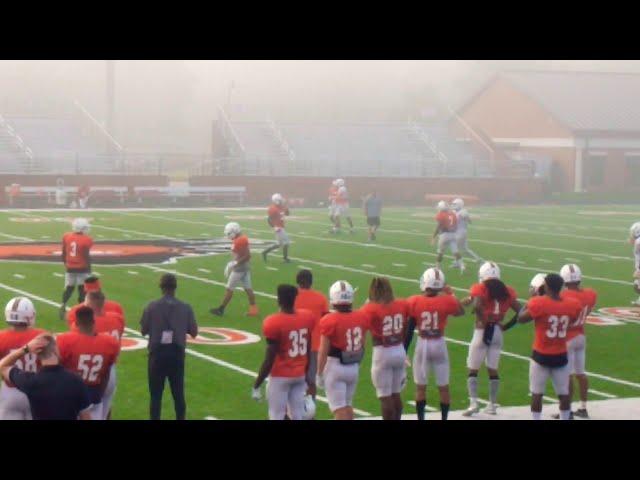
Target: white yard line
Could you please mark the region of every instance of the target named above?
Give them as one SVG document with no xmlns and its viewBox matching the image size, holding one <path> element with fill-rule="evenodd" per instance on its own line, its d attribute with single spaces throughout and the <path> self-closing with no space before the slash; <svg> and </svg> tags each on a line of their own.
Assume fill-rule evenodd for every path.
<svg viewBox="0 0 640 480">
<path fill-rule="evenodd" d="M 24 275 L 15 273 L 14 272 L 13 276 L 19 279 L 25 279 L 26 277 Z"/>
<path fill-rule="evenodd" d="M 31 238 L 24 237 L 20 236 L 12 235 L 13 234 L 0 233 L 0 236 L 8 238 L 13 240 L 17 240 L 26 242 L 33 241 Z"/>
<path fill-rule="evenodd" d="M 204 273 L 211 273 L 211 271 L 207 269 L 203 268 L 198 268 L 197 270 Z"/>
</svg>

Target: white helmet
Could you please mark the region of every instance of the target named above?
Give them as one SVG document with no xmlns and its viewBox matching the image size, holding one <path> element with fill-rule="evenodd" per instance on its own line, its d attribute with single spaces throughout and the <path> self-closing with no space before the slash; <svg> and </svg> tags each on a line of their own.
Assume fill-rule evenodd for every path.
<svg viewBox="0 0 640 480">
<path fill-rule="evenodd" d="M 77 218 L 72 221 L 72 230 L 77 233 L 88 233 L 90 228 L 90 226 L 88 220 L 84 218 Z"/>
<path fill-rule="evenodd" d="M 343 194 L 344 194 L 348 191 L 347 190 L 345 186 L 340 186 L 338 189 L 338 193 Z"/>
<path fill-rule="evenodd" d="M 575 264 L 567 264 L 562 267 L 560 271 L 560 275 L 565 283 L 573 283 L 581 281 L 581 271 L 579 267 Z"/>
<path fill-rule="evenodd" d="M 224 234 L 227 238 L 232 239 L 236 237 L 240 232 L 241 230 L 240 225 L 236 222 L 230 222 L 225 226 L 224 230 Z"/>
<path fill-rule="evenodd" d="M 446 202 L 442 200 L 438 202 L 436 208 L 440 211 L 444 211 L 448 210 L 448 206 Z"/>
<path fill-rule="evenodd" d="M 464 202 L 461 198 L 457 198 L 453 200 L 451 204 L 452 205 L 454 210 L 458 211 L 462 209 L 464 206 Z"/>
<path fill-rule="evenodd" d="M 537 295 L 540 287 L 545 284 L 545 282 L 546 274 L 541 273 L 537 273 L 532 279 L 530 283 L 530 293 L 534 293 Z"/>
<path fill-rule="evenodd" d="M 443 288 L 445 284 L 445 276 L 442 271 L 436 268 L 428 268 L 423 274 L 420 279 L 420 287 L 421 291 L 425 291 L 428 288 L 434 290 L 438 290 Z"/>
<path fill-rule="evenodd" d="M 493 279 L 500 279 L 500 269 L 498 265 L 493 262 L 487 261 L 480 268 L 478 273 L 479 281 L 482 282 L 486 280 Z"/>
<path fill-rule="evenodd" d="M 344 180 L 340 178 L 335 180 L 335 185 L 338 187 L 344 187 L 345 183 L 345 181 Z"/>
<path fill-rule="evenodd" d="M 336 281 L 330 288 L 329 293 L 330 305 L 352 305 L 354 298 L 354 289 L 348 282 L 344 281 Z"/>
<path fill-rule="evenodd" d="M 35 308 L 31 300 L 25 297 L 15 297 L 8 302 L 5 309 L 5 316 L 6 322 L 13 325 L 24 324 L 32 327 L 35 323 L 36 313 Z"/>
<path fill-rule="evenodd" d="M 311 395 L 305 395 L 304 399 L 303 414 L 303 420 L 311 420 L 315 417 L 316 411 L 316 405 Z"/>
<path fill-rule="evenodd" d="M 276 193 L 272 195 L 271 199 L 274 204 L 279 205 L 284 201 L 284 199 L 281 194 L 277 193 Z"/>
<path fill-rule="evenodd" d="M 630 234 L 634 239 L 640 237 L 640 222 L 635 222 L 630 228 Z"/>
</svg>

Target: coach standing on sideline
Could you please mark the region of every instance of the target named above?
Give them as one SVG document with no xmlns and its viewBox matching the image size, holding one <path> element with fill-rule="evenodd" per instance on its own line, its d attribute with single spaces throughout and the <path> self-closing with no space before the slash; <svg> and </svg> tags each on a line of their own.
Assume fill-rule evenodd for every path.
<svg viewBox="0 0 640 480">
<path fill-rule="evenodd" d="M 150 420 L 160 420 L 162 395 L 164 390 L 165 379 L 168 378 L 173 398 L 177 420 L 184 420 L 186 415 L 186 405 L 184 391 L 184 369 L 186 342 L 187 333 L 193 338 L 197 336 L 198 328 L 191 306 L 175 298 L 175 292 L 177 288 L 177 280 L 174 274 L 164 274 L 160 280 L 160 287 L 163 297 L 148 304 L 143 313 L 141 320 L 141 332 L 143 336 L 149 335 L 148 377 L 150 396 Z"/>
<path fill-rule="evenodd" d="M 377 230 L 380 225 L 380 220 L 382 205 L 382 200 L 374 189 L 371 194 L 366 197 L 363 204 L 364 212 L 366 217 L 369 230 L 369 241 L 376 241 L 376 234 Z"/>
<path fill-rule="evenodd" d="M 81 378 L 77 375 L 64 369 L 59 360 L 60 356 L 55 339 L 51 334 L 43 333 L 33 339 L 22 348 L 14 351 L 0 360 L 0 374 L 5 382 L 10 382 L 27 396 L 31 409 L 33 420 L 91 420 L 89 409 L 91 403 L 88 390 Z M 13 365 L 24 356 L 30 353 L 35 353 L 42 366 L 39 372 L 35 373 L 23 371 Z"/>
</svg>

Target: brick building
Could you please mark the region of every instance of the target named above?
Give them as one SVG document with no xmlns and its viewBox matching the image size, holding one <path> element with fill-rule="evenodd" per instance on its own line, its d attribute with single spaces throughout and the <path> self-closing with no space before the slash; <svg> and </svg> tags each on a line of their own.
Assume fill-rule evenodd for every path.
<svg viewBox="0 0 640 480">
<path fill-rule="evenodd" d="M 528 159 L 534 167 L 547 173 L 554 191 L 619 191 L 623 189 L 640 189 L 640 74 L 591 72 L 555 72 L 521 71 L 502 73 L 493 78 L 475 95 L 456 111 L 456 120 L 451 127 L 460 133 L 464 130 L 494 152 L 494 161 L 498 171 L 506 169 L 517 160 Z"/>
</svg>

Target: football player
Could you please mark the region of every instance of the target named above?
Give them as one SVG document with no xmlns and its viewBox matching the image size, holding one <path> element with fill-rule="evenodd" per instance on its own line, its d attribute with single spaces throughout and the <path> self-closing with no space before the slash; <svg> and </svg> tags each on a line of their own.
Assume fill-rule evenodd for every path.
<svg viewBox="0 0 640 480">
<path fill-rule="evenodd" d="M 266 249 L 261 253 L 265 262 L 267 261 L 267 254 L 281 247 L 283 251 L 283 260 L 285 263 L 289 263 L 288 252 L 290 241 L 284 227 L 284 217 L 289 215 L 289 209 L 284 199 L 281 194 L 275 193 L 272 197 L 272 203 L 268 209 L 268 216 L 267 220 L 270 227 L 274 229 L 277 244 L 276 244 Z"/>
<path fill-rule="evenodd" d="M 92 291 L 87 293 L 85 301 L 86 305 L 94 311 L 95 333 L 105 333 L 111 335 L 120 343 L 124 334 L 125 324 L 124 318 L 117 312 L 106 310 L 105 306 L 106 300 L 104 294 L 100 291 Z M 117 379 L 115 362 L 110 371 L 108 382 L 104 392 L 102 400 L 104 419 L 110 419 L 112 402 L 116 389 Z M 74 323 L 74 330 L 78 330 Z"/>
<path fill-rule="evenodd" d="M 224 227 L 224 235 L 233 242 L 231 250 L 235 259 L 228 263 L 224 273 L 228 278 L 225 295 L 220 306 L 209 311 L 214 315 L 223 316 L 225 308 L 232 299 L 234 290 L 238 286 L 242 285 L 247 295 L 249 303 L 249 307 L 248 316 L 257 316 L 259 312 L 256 303 L 251 281 L 250 264 L 251 256 L 248 237 L 242 233 L 239 223 L 231 222 Z"/>
<path fill-rule="evenodd" d="M 597 301 L 597 293 L 592 288 L 581 288 L 581 270 L 576 264 L 568 264 L 563 266 L 560 272 L 565 288 L 561 293 L 561 298 L 572 298 L 580 302 L 582 306 L 582 311 L 576 322 L 570 324 L 567 331 L 567 354 L 570 371 L 569 396 L 571 401 L 573 397 L 573 380 L 577 380 L 579 386 L 580 408 L 571 414 L 581 418 L 589 418 L 587 408 L 588 379 L 585 372 L 586 344 L 585 330 L 584 326 L 587 317 L 593 309 Z"/>
<path fill-rule="evenodd" d="M 298 291 L 295 302 L 295 310 L 302 309 L 309 310 L 321 318 L 329 312 L 329 307 L 327 299 L 322 293 L 311 288 L 313 283 L 313 276 L 311 270 L 303 269 L 298 272 L 296 279 L 298 287 Z M 309 367 L 307 371 L 307 380 L 308 388 L 307 393 L 315 399 L 316 393 L 316 389 L 317 359 L 320 341 L 320 335 L 318 325 L 316 325 L 311 336 L 311 352 L 309 360 Z"/>
<path fill-rule="evenodd" d="M 479 283 L 472 285 L 470 289 L 470 295 L 462 301 L 463 306 L 472 305 L 472 310 L 475 315 L 475 325 L 473 337 L 469 347 L 467 362 L 468 372 L 467 384 L 470 401 L 470 406 L 462 415 L 471 416 L 479 411 L 478 400 L 478 371 L 484 361 L 489 375 L 490 401 L 484 412 L 495 416 L 497 407 L 497 397 L 500 383 L 498 371 L 499 360 L 503 343 L 503 331 L 512 327 L 517 322 L 517 313 L 522 309 L 515 290 L 511 287 L 504 284 L 500 279 L 500 268 L 493 262 L 485 262 L 479 269 Z M 501 323 L 510 309 L 514 311 L 516 315 L 506 324 Z"/>
<path fill-rule="evenodd" d="M 630 235 L 629 242 L 633 247 L 634 259 L 635 257 L 634 266 L 634 290 L 640 294 L 640 222 L 636 222 L 631 226 L 630 231 Z M 640 296 L 637 300 L 631 303 L 636 306 L 640 306 Z"/>
<path fill-rule="evenodd" d="M 8 302 L 5 309 L 5 319 L 10 328 L 0 331 L 0 359 L 4 357 L 13 351 L 21 348 L 33 339 L 45 331 L 34 327 L 36 319 L 36 312 L 31 300 L 25 297 L 15 297 Z M 29 401 L 26 395 L 9 383 L 5 382 L 0 388 L 0 420 L 32 420 Z M 20 359 L 16 361 L 15 366 L 21 370 L 36 373 L 40 368 L 36 353 L 28 353 Z"/>
<path fill-rule="evenodd" d="M 353 420 L 354 416 L 352 402 L 359 376 L 359 366 L 364 354 L 364 348 L 366 333 L 368 329 L 368 320 L 367 315 L 360 311 L 353 311 L 354 291 L 353 287 L 346 281 L 338 281 L 331 286 L 329 292 L 329 299 L 333 311 L 320 320 L 320 346 L 318 354 L 318 374 L 316 380 L 317 387 L 325 389 L 329 407 L 336 420 Z"/>
<path fill-rule="evenodd" d="M 464 309 L 462 305 L 445 282 L 445 276 L 439 269 L 429 268 L 422 275 L 420 281 L 420 290 L 424 293 L 408 298 L 410 321 L 409 329 L 414 329 L 417 325 L 419 332 L 419 338 L 414 352 L 413 369 L 416 388 L 416 411 L 418 420 L 425 420 L 426 394 L 426 388 L 430 371 L 434 372 L 439 392 L 441 413 L 442 420 L 447 420 L 450 406 L 449 377 L 450 368 L 447 348 L 444 335 L 448 316 L 460 316 L 464 314 Z M 410 337 L 404 347 L 408 351 L 410 344 Z"/>
<path fill-rule="evenodd" d="M 267 343 L 265 358 L 253 386 L 252 398 L 258 401 L 262 399 L 261 387 L 268 375 L 267 395 L 270 420 L 284 420 L 286 415 L 292 420 L 302 420 L 305 410 L 306 374 L 309 363 L 311 336 L 319 317 L 307 310 L 296 310 L 294 305 L 298 290 L 293 285 L 279 285 L 277 289 L 279 312 L 265 317 L 263 324 L 263 333 Z"/>
<path fill-rule="evenodd" d="M 537 273 L 532 279 L 530 283 L 529 290 L 529 296 L 530 298 L 535 296 L 544 295 L 544 292 L 542 288 L 543 287 L 546 275 L 541 273 Z"/>
<path fill-rule="evenodd" d="M 402 402 L 400 394 L 406 383 L 406 352 L 403 345 L 407 330 L 409 317 L 409 306 L 405 300 L 395 298 L 390 282 L 387 278 L 379 277 L 374 277 L 369 287 L 369 302 L 359 310 L 368 316 L 373 348 L 371 374 L 372 381 L 381 404 L 383 420 L 400 420 L 402 413 Z"/>
<path fill-rule="evenodd" d="M 330 230 L 331 233 L 335 233 L 336 228 L 335 223 L 336 225 L 335 213 L 336 215 L 336 205 L 335 201 L 337 196 L 338 189 L 337 184 L 337 180 L 332 181 L 332 185 L 329 190 L 328 203 L 329 201 L 329 217 L 332 224 L 332 228 Z"/>
<path fill-rule="evenodd" d="M 438 238 L 436 269 L 440 269 L 445 250 L 447 246 L 455 257 L 455 265 L 459 268 L 461 273 L 464 273 L 465 268 L 464 263 L 458 250 L 456 238 L 457 218 L 454 212 L 450 211 L 449 206 L 443 201 L 439 201 L 436 208 L 438 212 L 435 218 L 437 225 L 431 240 L 431 245 L 435 244 L 437 236 Z"/>
<path fill-rule="evenodd" d="M 530 298 L 518 316 L 519 323 L 535 322 L 535 333 L 529 371 L 530 389 L 532 395 L 531 406 L 533 420 L 541 420 L 542 398 L 545 391 L 547 380 L 551 378 L 555 391 L 558 396 L 560 405 L 560 420 L 569 420 L 571 416 L 569 389 L 570 369 L 567 356 L 567 332 L 570 324 L 576 322 L 581 314 L 583 307 L 577 300 L 568 297 L 562 298 L 561 293 L 564 281 L 561 276 L 554 274 L 548 274 L 542 287 L 544 294 Z"/>
<path fill-rule="evenodd" d="M 334 228 L 333 233 L 339 233 L 341 226 L 341 219 L 345 217 L 350 227 L 350 233 L 354 234 L 354 227 L 349 211 L 349 199 L 348 192 L 343 179 L 336 180 L 336 185 L 338 188 L 335 200 Z"/>
<path fill-rule="evenodd" d="M 466 253 L 472 257 L 477 263 L 482 262 L 482 259 L 468 247 L 467 233 L 468 224 L 472 223 L 471 219 L 468 212 L 464 207 L 464 200 L 457 198 L 452 201 L 452 207 L 457 219 L 456 239 L 458 250 L 461 254 Z M 458 267 L 455 263 L 454 266 Z"/>
<path fill-rule="evenodd" d="M 84 284 L 84 291 L 86 295 L 92 292 L 103 292 L 101 283 L 99 277 L 92 275 L 85 279 Z M 109 299 L 105 299 L 103 308 L 105 312 L 113 312 L 121 316 L 126 323 L 123 307 L 119 303 Z M 86 297 L 85 302 L 71 307 L 67 313 L 67 321 L 69 329 L 73 329 L 73 325 L 75 322 L 75 313 L 79 307 L 80 308 L 86 304 Z"/>
<path fill-rule="evenodd" d="M 94 313 L 90 307 L 84 307 L 77 310 L 75 323 L 77 331 L 63 333 L 57 336 L 56 340 L 60 354 L 60 363 L 67 369 L 80 375 L 89 390 L 92 405 L 89 410 L 92 420 L 102 420 L 106 418 L 103 405 L 103 396 L 108 383 L 111 369 L 118 357 L 120 350 L 120 342 L 111 335 L 103 333 L 96 333 Z"/>
<path fill-rule="evenodd" d="M 85 279 L 91 274 L 90 251 L 94 243 L 92 238 L 88 234 L 90 227 L 89 222 L 83 218 L 75 218 L 72 223 L 72 231 L 65 234 L 62 240 L 62 260 L 66 269 L 65 280 L 65 289 L 63 293 L 62 302 L 59 312 L 60 319 L 63 320 L 66 312 L 66 305 L 73 293 L 75 287 L 77 286 L 78 290 L 78 304 L 84 301 L 85 293 L 83 284 Z"/>
</svg>

